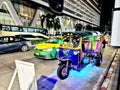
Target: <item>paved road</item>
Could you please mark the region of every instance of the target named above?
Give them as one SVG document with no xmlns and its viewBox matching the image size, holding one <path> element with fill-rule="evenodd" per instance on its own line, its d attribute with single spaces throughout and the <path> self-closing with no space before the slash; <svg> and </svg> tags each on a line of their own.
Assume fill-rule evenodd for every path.
<svg viewBox="0 0 120 90">
<path fill-rule="evenodd" d="M 33 54 L 32 50 L 24 53 L 22 52 L 17 52 L 5 54 L 0 55 L 0 90 L 7 90 L 7 88 L 11 79 L 12 76 L 15 69 L 15 62 L 14 62 L 16 59 L 25 61 L 34 63 L 35 64 L 35 68 L 37 80 L 42 75 L 48 76 L 57 80 L 57 83 L 55 85 L 54 90 L 68 90 L 66 89 L 73 90 L 88 90 L 89 87 L 89 90 L 93 90 L 92 89 L 96 83 L 98 79 L 109 62 L 109 61 L 112 56 L 113 51 L 114 53 L 114 48 L 110 47 L 106 47 L 105 52 L 104 50 L 103 61 L 101 67 L 96 67 L 92 65 L 90 65 L 80 72 L 77 72 L 72 70 L 68 79 L 64 80 L 64 81 L 59 79 L 56 75 L 56 69 L 58 66 L 58 60 L 42 60 L 36 59 L 33 55 Z M 12 88 L 12 90 L 19 90 L 19 87 L 17 77 Z"/>
<path fill-rule="evenodd" d="M 12 76 L 15 69 L 15 62 L 14 62 L 16 59 L 25 61 L 34 63 L 35 64 L 36 76 L 38 79 L 40 76 L 41 75 L 48 75 L 52 73 L 52 71 L 54 71 L 56 69 L 58 61 L 56 60 L 50 60 L 48 61 L 36 59 L 33 55 L 32 49 L 31 51 L 25 52 L 26 53 L 20 52 L 19 52 L 4 54 L 0 55 L 0 90 L 7 90 L 7 88 L 11 79 Z M 14 81 L 16 81 L 13 86 L 13 89 L 11 90 L 19 90 L 18 88 L 18 84 L 17 80 Z"/>
</svg>

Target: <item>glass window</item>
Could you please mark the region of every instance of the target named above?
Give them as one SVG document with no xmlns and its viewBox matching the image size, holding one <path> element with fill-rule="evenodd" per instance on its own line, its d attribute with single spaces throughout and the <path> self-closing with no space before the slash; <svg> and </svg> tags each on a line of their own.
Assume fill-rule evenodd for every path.
<svg viewBox="0 0 120 90">
<path fill-rule="evenodd" d="M 14 32 L 19 32 L 19 27 L 13 26 L 11 26 L 11 30 Z"/>
<path fill-rule="evenodd" d="M 7 37 L 3 38 L 3 42 L 6 43 L 10 42 L 9 41 L 9 39 L 10 38 Z"/>
<path fill-rule="evenodd" d="M 28 34 L 22 34 L 24 35 L 20 34 L 22 35 L 17 35 L 17 36 L 25 38 L 37 38 L 35 36 Z"/>
<path fill-rule="evenodd" d="M 19 31 L 22 32 L 23 32 L 23 31 L 22 27 L 19 27 Z"/>
<path fill-rule="evenodd" d="M 39 29 L 35 28 L 34 31 L 35 32 L 39 31 Z"/>
<path fill-rule="evenodd" d="M 32 21 L 35 14 L 36 9 L 33 9 L 35 8 L 29 5 L 18 4 L 19 6 L 19 11 L 18 8 L 18 6 L 14 4 L 14 8 L 15 6 L 16 10 L 18 10 L 18 11 L 17 12 L 20 18 L 24 25 L 25 26 L 29 26 L 31 21 Z M 26 2 L 29 4 L 31 3 Z"/>
<path fill-rule="evenodd" d="M 14 42 L 14 37 L 10 37 L 9 40 L 10 42 Z"/>
<path fill-rule="evenodd" d="M 2 25 L 2 30 L 5 30 L 10 31 L 10 26 Z"/>
<path fill-rule="evenodd" d="M 28 28 L 28 32 L 34 32 L 34 28 Z"/>
<path fill-rule="evenodd" d="M 40 30 L 38 31 L 42 33 L 44 31 L 42 29 L 38 29 Z"/>
<path fill-rule="evenodd" d="M 2 4 L 0 10 L 0 23 L 2 24 L 11 25 L 15 25 L 15 23 L 9 12 L 9 10 L 5 4 Z"/>
<path fill-rule="evenodd" d="M 27 28 L 23 28 L 23 32 L 28 32 Z"/>
<path fill-rule="evenodd" d="M 1 36 L 0 40 L 0 44 L 3 44 L 3 38 Z"/>
</svg>

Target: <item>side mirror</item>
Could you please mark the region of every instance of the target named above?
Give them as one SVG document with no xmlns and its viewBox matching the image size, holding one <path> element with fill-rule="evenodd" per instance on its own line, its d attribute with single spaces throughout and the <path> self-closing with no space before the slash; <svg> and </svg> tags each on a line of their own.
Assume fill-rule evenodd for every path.
<svg viewBox="0 0 120 90">
<path fill-rule="evenodd" d="M 63 9 L 64 4 L 63 6 L 64 2 L 64 0 L 49 0 L 49 6 L 52 11 L 59 14 L 62 13 Z"/>
</svg>

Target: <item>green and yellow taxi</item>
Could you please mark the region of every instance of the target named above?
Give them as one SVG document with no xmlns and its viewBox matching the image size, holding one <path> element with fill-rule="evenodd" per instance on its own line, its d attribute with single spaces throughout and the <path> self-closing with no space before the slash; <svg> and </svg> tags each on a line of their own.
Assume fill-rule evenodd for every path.
<svg viewBox="0 0 120 90">
<path fill-rule="evenodd" d="M 63 42 L 63 38 L 61 37 L 53 37 L 49 39 L 46 41 L 46 42 L 38 44 L 34 49 L 34 56 L 38 58 L 47 59 L 55 59 L 57 55 L 57 50 Z"/>
</svg>

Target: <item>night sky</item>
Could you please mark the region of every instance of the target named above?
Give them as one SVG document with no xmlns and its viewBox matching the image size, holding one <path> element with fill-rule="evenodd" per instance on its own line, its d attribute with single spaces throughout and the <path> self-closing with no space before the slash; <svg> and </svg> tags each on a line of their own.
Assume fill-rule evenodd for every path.
<svg viewBox="0 0 120 90">
<path fill-rule="evenodd" d="M 101 10 L 101 14 L 100 27 L 104 29 L 106 25 L 107 25 L 107 26 L 109 29 L 109 31 L 111 27 L 112 13 L 112 9 L 114 8 L 114 4 L 115 0 L 101 0 L 102 6 Z"/>
</svg>

